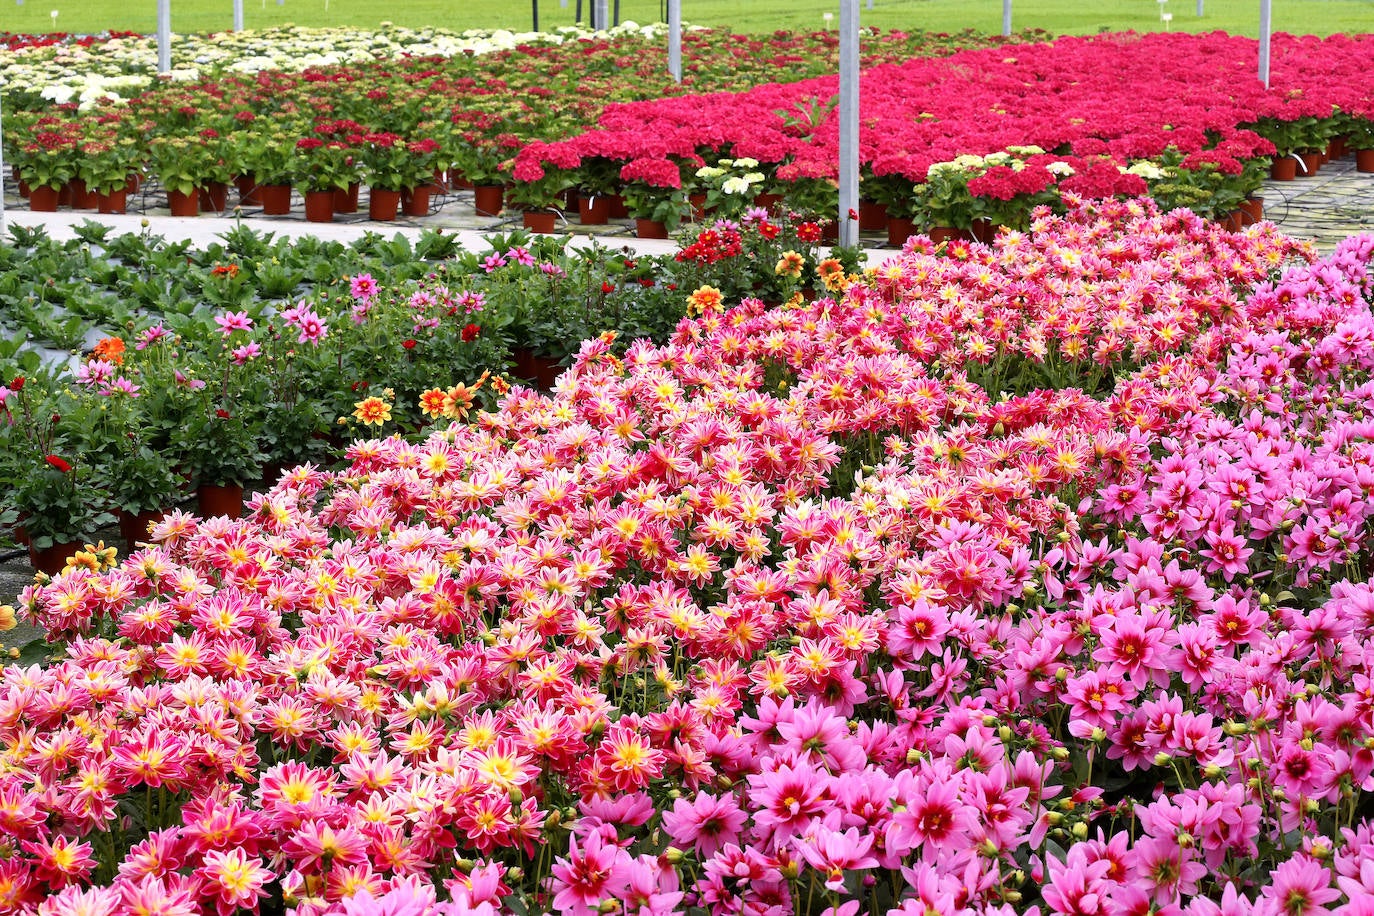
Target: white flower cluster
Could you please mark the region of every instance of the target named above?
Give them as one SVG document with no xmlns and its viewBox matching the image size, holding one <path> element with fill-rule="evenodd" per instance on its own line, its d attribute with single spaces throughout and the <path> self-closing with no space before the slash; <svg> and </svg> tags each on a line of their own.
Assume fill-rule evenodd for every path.
<svg viewBox="0 0 1374 916">
<path fill-rule="evenodd" d="M 566 26 L 550 32 L 513 32 L 505 29 L 455 31 L 436 28 L 410 29 L 385 25 L 379 30 L 287 27 L 205 35 L 174 35 L 172 40 L 173 80 L 195 80 L 221 73 L 251 74 L 266 70 L 298 72 L 307 68 L 410 57 L 447 57 L 488 54 L 526 44 L 557 44 L 597 34 L 585 29 Z M 0 58 L 0 83 L 33 91 L 56 104 L 75 101 L 86 108 L 105 101 L 123 101 L 150 85 L 157 77 L 157 48 L 155 36 L 107 41 L 87 48 L 50 46 L 22 48 Z M 653 40 L 667 27 L 660 24 L 643 26 L 627 21 L 603 34 L 613 37 L 641 36 Z"/>
</svg>

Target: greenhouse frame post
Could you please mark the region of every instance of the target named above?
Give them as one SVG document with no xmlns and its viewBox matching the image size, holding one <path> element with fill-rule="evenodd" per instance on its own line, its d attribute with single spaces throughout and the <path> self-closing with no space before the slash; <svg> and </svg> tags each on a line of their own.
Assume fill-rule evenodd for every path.
<svg viewBox="0 0 1374 916">
<path fill-rule="evenodd" d="M 170 0 L 158 0 L 157 9 L 158 73 L 165 74 L 171 71 L 170 48 L 171 29 L 170 24 Z"/>
<path fill-rule="evenodd" d="M 4 233 L 5 227 L 4 171 L 3 140 L 3 91 L 4 81 L 0 79 L 0 233 Z"/>
<path fill-rule="evenodd" d="M 667 0 L 668 18 L 668 70 L 676 82 L 681 82 L 682 76 L 681 43 L 681 0 Z"/>
<path fill-rule="evenodd" d="M 591 26 L 593 30 L 607 30 L 609 27 L 609 13 L 608 0 L 592 0 L 591 10 L 592 20 Z"/>
<path fill-rule="evenodd" d="M 1013 0 L 1003 0 L 1002 9 L 1002 35 L 1005 37 L 1010 37 L 1012 30 L 1012 8 Z"/>
<path fill-rule="evenodd" d="M 538 0 L 532 0 L 532 31 L 537 32 L 539 31 Z"/>
<path fill-rule="evenodd" d="M 244 7 L 243 0 L 233 0 L 233 31 L 240 32 L 244 30 Z"/>
<path fill-rule="evenodd" d="M 1258 77 L 1267 90 L 1270 86 L 1270 60 L 1272 21 L 1271 12 L 1271 0 L 1260 0 L 1260 9 L 1258 67 Z"/>
<path fill-rule="evenodd" d="M 840 135 L 838 236 L 840 245 L 853 246 L 858 242 L 858 221 L 849 217 L 857 212 L 859 203 L 859 0 L 841 0 L 839 57 L 840 71 L 839 131 Z"/>
</svg>

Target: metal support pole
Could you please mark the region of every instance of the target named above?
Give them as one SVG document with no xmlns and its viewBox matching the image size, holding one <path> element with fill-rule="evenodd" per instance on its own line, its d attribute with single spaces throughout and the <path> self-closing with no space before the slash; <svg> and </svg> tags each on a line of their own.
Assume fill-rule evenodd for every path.
<svg viewBox="0 0 1374 916">
<path fill-rule="evenodd" d="M 170 47 L 171 34 L 170 17 L 170 0 L 158 0 L 157 7 L 158 70 L 160 74 L 166 74 L 171 70 Z"/>
<path fill-rule="evenodd" d="M 1197 0 L 1196 7 L 1196 15 L 1201 18 L 1204 14 L 1204 0 Z"/>
<path fill-rule="evenodd" d="M 1258 56 L 1258 77 L 1267 90 L 1270 86 L 1270 59 L 1272 26 L 1271 17 L 1271 0 L 1260 0 L 1260 30 Z"/>
<path fill-rule="evenodd" d="M 614 8 L 613 19 L 613 25 L 618 27 L 620 23 L 620 0 L 614 0 L 613 10 Z"/>
<path fill-rule="evenodd" d="M 5 207 L 4 190 L 3 123 L 3 81 L 0 81 L 0 233 L 5 232 Z"/>
<path fill-rule="evenodd" d="M 609 19 L 608 0 L 592 0 L 591 12 L 592 14 L 592 30 L 606 30 L 608 27 Z"/>
<path fill-rule="evenodd" d="M 583 0 L 577 0 L 575 10 L 575 22 L 580 25 L 583 21 Z"/>
<path fill-rule="evenodd" d="M 1002 35 L 1005 37 L 1010 37 L 1012 30 L 1012 4 L 1013 0 L 1003 0 L 1002 9 Z"/>
<path fill-rule="evenodd" d="M 851 247 L 858 243 L 858 220 L 849 218 L 857 213 L 859 202 L 859 11 L 858 0 L 841 0 L 839 45 L 840 63 L 840 98 L 839 109 L 840 125 L 839 200 L 839 243 Z"/>
<path fill-rule="evenodd" d="M 681 82 L 682 76 L 681 43 L 681 0 L 667 0 L 668 12 L 668 70 L 676 82 Z"/>
<path fill-rule="evenodd" d="M 532 0 L 532 31 L 538 32 L 539 30 L 538 0 Z"/>
<path fill-rule="evenodd" d="M 233 5 L 233 30 L 237 32 L 244 30 L 244 11 L 243 0 L 234 0 Z"/>
</svg>

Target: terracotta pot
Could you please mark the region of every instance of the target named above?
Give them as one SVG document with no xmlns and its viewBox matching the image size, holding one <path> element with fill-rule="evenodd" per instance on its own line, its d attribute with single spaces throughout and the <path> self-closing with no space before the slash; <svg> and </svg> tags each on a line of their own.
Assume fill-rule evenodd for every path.
<svg viewBox="0 0 1374 916">
<path fill-rule="evenodd" d="M 400 191 L 373 188 L 369 193 L 369 219 L 376 221 L 394 221 L 397 215 L 401 195 Z"/>
<path fill-rule="evenodd" d="M 1337 160 L 1343 158 L 1347 151 L 1345 137 L 1335 137 L 1330 139 L 1328 145 L 1326 153 L 1328 161 Z"/>
<path fill-rule="evenodd" d="M 622 195 L 608 195 L 609 217 L 612 219 L 625 219 L 629 218 L 629 213 Z"/>
<path fill-rule="evenodd" d="M 859 230 L 864 231 L 881 231 L 885 229 L 887 224 L 887 209 L 886 205 L 870 201 L 861 200 L 859 207 Z"/>
<path fill-rule="evenodd" d="M 135 513 L 131 513 L 121 509 L 118 514 L 118 523 L 120 535 L 130 549 L 138 542 L 148 540 L 151 526 L 161 521 L 167 514 L 168 510 L 161 509 Z"/>
<path fill-rule="evenodd" d="M 232 519 L 237 519 L 241 515 L 243 507 L 243 487 L 235 485 L 201 485 L 196 492 L 198 507 L 201 515 L 205 517 L 220 516 L 227 516 Z"/>
<path fill-rule="evenodd" d="M 838 243 L 839 237 L 839 226 L 837 222 L 832 221 L 828 221 L 821 226 L 822 237 L 822 241 L 831 244 Z"/>
<path fill-rule="evenodd" d="M 333 221 L 333 208 L 334 190 L 325 190 L 305 191 L 304 196 L 306 221 L 316 223 L 328 223 Z"/>
<path fill-rule="evenodd" d="M 347 189 L 337 189 L 333 191 L 333 211 L 338 214 L 349 214 L 358 212 L 358 206 L 360 187 L 359 183 L 352 183 Z"/>
<path fill-rule="evenodd" d="M 59 574 L 66 565 L 66 560 L 82 549 L 84 545 L 80 542 L 55 543 L 46 549 L 36 550 L 30 543 L 29 548 L 30 561 L 35 571 L 45 573 L 53 577 Z"/>
<path fill-rule="evenodd" d="M 1218 221 L 1228 232 L 1239 232 L 1243 227 L 1243 221 L 1244 217 L 1243 213 L 1240 209 L 1236 209 L 1219 218 Z"/>
<path fill-rule="evenodd" d="M 1356 167 L 1359 172 L 1366 173 L 1374 173 L 1374 149 L 1365 149 L 1356 151 Z"/>
<path fill-rule="evenodd" d="M 18 188 L 18 192 L 21 199 L 30 199 L 31 195 L 31 190 L 28 184 L 23 179 L 17 179 Z"/>
<path fill-rule="evenodd" d="M 72 190 L 70 181 L 59 188 L 59 197 L 58 204 L 59 208 L 64 207 L 71 207 L 72 203 Z"/>
<path fill-rule="evenodd" d="M 888 243 L 892 245 L 903 245 L 907 239 L 916 233 L 915 223 L 912 219 L 888 216 L 887 224 Z"/>
<path fill-rule="evenodd" d="M 487 216 L 497 216 L 503 208 L 504 186 L 485 185 L 474 187 L 474 204 L 476 215 Z"/>
<path fill-rule="evenodd" d="M 187 193 L 171 190 L 168 194 L 168 202 L 172 217 L 194 217 L 199 215 L 199 206 L 198 193 L 194 191 Z"/>
<path fill-rule="evenodd" d="M 984 244 L 991 244 L 995 238 L 997 226 L 989 219 L 981 218 L 972 221 L 970 231 L 974 240 Z"/>
<path fill-rule="evenodd" d="M 207 183 L 199 192 L 199 202 L 202 210 L 212 213 L 223 213 L 227 206 L 228 185 L 223 182 L 212 181 Z"/>
<path fill-rule="evenodd" d="M 692 210 L 692 216 L 693 220 L 699 222 L 705 219 L 706 214 L 706 210 L 705 206 L 707 198 L 705 194 L 691 194 L 688 199 Z"/>
<path fill-rule="evenodd" d="M 71 205 L 73 209 L 82 210 L 96 209 L 98 195 L 88 191 L 86 183 L 83 179 L 72 179 L 69 185 L 71 196 Z"/>
<path fill-rule="evenodd" d="M 548 357 L 536 355 L 530 348 L 514 348 L 512 355 L 516 362 L 516 376 L 532 381 L 542 390 L 551 390 L 561 371 L 558 361 Z"/>
<path fill-rule="evenodd" d="M 29 198 L 31 212 L 57 212 L 60 194 L 58 189 L 50 187 L 31 188 Z"/>
<path fill-rule="evenodd" d="M 437 193 L 443 193 L 449 189 L 446 172 L 442 169 L 435 169 L 432 174 L 432 179 L 431 183 L 435 188 Z"/>
<path fill-rule="evenodd" d="M 578 213 L 580 225 L 602 225 L 608 223 L 610 216 L 610 198 L 606 195 L 594 195 L 582 194 L 578 201 Z"/>
<path fill-rule="evenodd" d="M 1296 178 L 1298 162 L 1293 156 L 1285 156 L 1280 158 L 1276 158 L 1271 165 L 1271 179 L 1277 181 L 1290 181 Z"/>
<path fill-rule="evenodd" d="M 947 243 L 954 240 L 958 237 L 958 230 L 951 227 L 946 227 L 938 226 L 930 228 L 928 234 L 931 240 L 936 244 L 940 244 Z"/>
<path fill-rule="evenodd" d="M 142 179 L 140 174 L 135 173 L 130 175 L 127 180 L 125 188 L 127 193 L 131 195 L 138 193 L 141 186 Z"/>
<path fill-rule="evenodd" d="M 782 202 L 782 194 L 764 193 L 756 196 L 754 200 L 754 206 L 765 209 L 771 212 Z"/>
<path fill-rule="evenodd" d="M 127 206 L 127 192 L 124 188 L 119 190 L 102 193 L 97 195 L 98 200 L 97 204 L 98 212 L 104 214 L 122 214 L 126 212 Z"/>
<path fill-rule="evenodd" d="M 1304 153 L 1300 155 L 1306 170 L 1300 169 L 1298 170 L 1299 177 L 1313 177 L 1317 175 L 1323 162 L 1319 153 Z"/>
<path fill-rule="evenodd" d="M 265 215 L 285 215 L 291 212 L 291 185 L 267 185 L 260 186 L 258 190 Z"/>
<path fill-rule="evenodd" d="M 666 226 L 663 222 L 649 219 L 636 218 L 636 234 L 639 239 L 668 239 L 669 235 Z"/>
<path fill-rule="evenodd" d="M 1242 220 L 1242 225 L 1252 225 L 1263 220 L 1263 199 L 1251 197 L 1247 199 L 1240 204 L 1240 210 L 1243 215 Z"/>
<path fill-rule="evenodd" d="M 416 188 L 403 190 L 401 194 L 401 206 L 404 213 L 411 217 L 424 217 L 429 215 L 431 198 L 435 189 L 434 185 L 425 185 Z"/>
<path fill-rule="evenodd" d="M 234 182 L 240 204 L 246 206 L 258 206 L 262 204 L 260 189 L 253 175 L 242 175 L 235 178 Z"/>
<path fill-rule="evenodd" d="M 557 214 L 552 211 L 525 211 L 522 215 L 522 225 L 531 232 L 539 234 L 552 234 L 556 231 L 557 223 Z"/>
<path fill-rule="evenodd" d="M 448 173 L 448 184 L 450 189 L 457 190 L 472 190 L 475 186 L 461 172 L 455 169 L 450 169 Z"/>
</svg>

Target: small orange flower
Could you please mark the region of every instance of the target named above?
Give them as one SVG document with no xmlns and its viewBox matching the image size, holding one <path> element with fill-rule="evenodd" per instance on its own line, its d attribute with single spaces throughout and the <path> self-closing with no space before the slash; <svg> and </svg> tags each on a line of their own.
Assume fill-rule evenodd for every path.
<svg viewBox="0 0 1374 916">
<path fill-rule="evenodd" d="M 695 290 L 687 299 L 687 315 L 692 316 L 714 313 L 720 310 L 723 302 L 723 294 L 719 289 L 708 285 L 704 285 Z"/>
<path fill-rule="evenodd" d="M 364 425 L 373 425 L 380 426 L 391 419 L 391 406 L 380 397 L 372 396 L 355 403 L 355 410 L 353 416 Z"/>
<path fill-rule="evenodd" d="M 123 355 L 126 349 L 126 345 L 122 339 L 117 337 L 106 337 L 99 340 L 92 350 L 93 355 L 98 358 L 117 365 L 123 365 Z"/>
<path fill-rule="evenodd" d="M 792 249 L 783 252 L 775 267 L 775 271 L 777 275 L 795 278 L 800 277 L 805 264 L 805 257 Z"/>
<path fill-rule="evenodd" d="M 433 388 L 421 393 L 419 401 L 419 406 L 423 414 L 432 419 L 436 419 L 444 415 L 447 395 L 443 389 Z"/>
<path fill-rule="evenodd" d="M 489 378 L 489 372 L 485 372 L 473 386 L 467 386 L 460 383 L 449 390 L 445 395 L 444 408 L 444 414 L 448 417 L 456 420 L 464 418 L 472 407 L 477 393 Z"/>
</svg>

